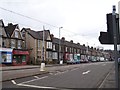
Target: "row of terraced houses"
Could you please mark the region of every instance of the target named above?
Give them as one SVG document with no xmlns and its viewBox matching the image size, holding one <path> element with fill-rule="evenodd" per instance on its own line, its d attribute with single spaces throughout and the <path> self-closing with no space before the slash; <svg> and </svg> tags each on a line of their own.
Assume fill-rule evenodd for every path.
<svg viewBox="0 0 120 90">
<path fill-rule="evenodd" d="M 0 20 L 0 49 L 1 55 L 2 60 L 1 63 L 7 65 L 16 65 L 35 64 L 39 64 L 41 63 L 43 58 L 42 59 L 43 41 L 43 31 L 36 31 L 29 28 L 22 28 L 22 30 L 21 31 L 18 24 L 13 25 L 12 23 L 8 23 L 7 27 L 6 25 L 5 27 L 3 20 Z M 102 49 L 97 49 L 92 47 L 86 46 L 84 45 L 86 44 L 80 45 L 80 43 L 74 43 L 73 40 L 69 41 L 66 40 L 65 37 L 62 37 L 61 39 L 54 37 L 54 35 L 50 33 L 50 30 L 44 30 L 44 60 L 46 64 L 55 64 L 60 62 L 62 59 L 63 63 L 66 63 L 68 59 L 73 59 L 77 58 L 80 59 L 81 62 L 90 61 L 96 61 L 100 59 L 100 57 L 104 57 L 105 59 L 109 59 L 111 55 L 111 53 L 110 52 L 106 52 Z M 59 42 L 61 42 L 60 44 L 59 46 Z"/>
</svg>

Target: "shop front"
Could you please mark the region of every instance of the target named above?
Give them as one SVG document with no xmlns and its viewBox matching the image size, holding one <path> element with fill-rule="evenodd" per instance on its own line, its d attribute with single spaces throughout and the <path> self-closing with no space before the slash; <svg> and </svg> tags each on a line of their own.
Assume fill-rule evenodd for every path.
<svg viewBox="0 0 120 90">
<path fill-rule="evenodd" d="M 13 49 L 9 48 L 0 48 L 0 55 L 1 53 L 0 57 L 2 60 L 1 59 L 0 63 L 5 64 L 7 65 L 12 64 L 12 53 Z"/>
<path fill-rule="evenodd" d="M 29 59 L 29 52 L 26 50 L 13 50 L 13 58 L 12 65 L 26 65 Z"/>
</svg>

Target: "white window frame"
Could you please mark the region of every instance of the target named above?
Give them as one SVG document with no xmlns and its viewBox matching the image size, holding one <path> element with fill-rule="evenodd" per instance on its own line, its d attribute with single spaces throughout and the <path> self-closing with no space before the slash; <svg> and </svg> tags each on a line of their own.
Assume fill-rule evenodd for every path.
<svg viewBox="0 0 120 90">
<path fill-rule="evenodd" d="M 55 48 L 55 44 L 53 44 L 53 50 L 57 50 Z"/>
<path fill-rule="evenodd" d="M 41 42 L 40 44 L 40 40 L 38 40 L 38 47 L 39 49 Z"/>
<path fill-rule="evenodd" d="M 18 31 L 15 31 L 15 37 L 18 38 Z"/>
<path fill-rule="evenodd" d="M 67 52 L 68 47 L 67 46 L 65 51 Z"/>
<path fill-rule="evenodd" d="M 11 48 L 15 48 L 15 40 L 13 39 L 11 39 Z"/>
<path fill-rule="evenodd" d="M 47 42 L 47 48 L 52 49 L 52 42 Z"/>
<path fill-rule="evenodd" d="M 22 41 L 18 40 L 18 49 L 21 49 L 21 42 Z"/>
</svg>

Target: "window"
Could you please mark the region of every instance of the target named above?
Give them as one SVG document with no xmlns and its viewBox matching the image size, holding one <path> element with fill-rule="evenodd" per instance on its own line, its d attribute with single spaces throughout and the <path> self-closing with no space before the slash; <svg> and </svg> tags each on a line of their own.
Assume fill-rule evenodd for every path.
<svg viewBox="0 0 120 90">
<path fill-rule="evenodd" d="M 67 49 L 68 49 L 66 46 L 66 51 L 67 53 Z"/>
<path fill-rule="evenodd" d="M 77 53 L 79 53 L 79 49 L 77 49 Z"/>
<path fill-rule="evenodd" d="M 53 52 L 53 59 L 58 59 L 57 52 Z"/>
<path fill-rule="evenodd" d="M 76 49 L 74 49 L 74 53 L 76 53 Z"/>
<path fill-rule="evenodd" d="M 23 62 L 26 61 L 26 56 L 24 56 L 26 55 L 22 56 L 22 60 Z"/>
<path fill-rule="evenodd" d="M 18 31 L 15 31 L 15 37 L 18 38 Z"/>
<path fill-rule="evenodd" d="M 25 37 L 25 31 L 23 31 L 22 34 L 23 37 Z"/>
<path fill-rule="evenodd" d="M 47 48 L 52 49 L 52 42 L 47 42 Z"/>
<path fill-rule="evenodd" d="M 3 39 L 2 42 L 2 47 L 6 47 L 5 39 Z"/>
<path fill-rule="evenodd" d="M 52 53 L 48 51 L 48 52 L 45 53 L 47 54 L 46 57 L 48 58 L 52 58 Z"/>
<path fill-rule="evenodd" d="M 38 40 L 38 47 L 40 47 L 40 40 Z"/>
<path fill-rule="evenodd" d="M 22 41 L 18 40 L 18 49 L 21 49 L 21 42 Z"/>
<path fill-rule="evenodd" d="M 71 47 L 70 49 L 70 54 L 71 52 Z"/>
<path fill-rule="evenodd" d="M 13 39 L 11 39 L 11 48 L 15 48 L 15 40 Z"/>
<path fill-rule="evenodd" d="M 53 46 L 53 50 L 55 50 L 55 43 Z"/>
<path fill-rule="evenodd" d="M 59 52 L 61 52 L 61 46 L 59 46 Z"/>
</svg>

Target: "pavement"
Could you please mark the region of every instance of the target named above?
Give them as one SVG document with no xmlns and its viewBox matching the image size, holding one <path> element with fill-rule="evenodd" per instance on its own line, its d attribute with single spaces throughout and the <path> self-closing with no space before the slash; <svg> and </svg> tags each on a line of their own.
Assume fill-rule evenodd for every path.
<svg viewBox="0 0 120 90">
<path fill-rule="evenodd" d="M 112 69 L 111 70 L 103 81 L 99 87 L 100 88 L 115 88 L 115 69 L 114 68 Z M 13 75 L 11 76 L 13 77 L 9 77 L 7 78 L 6 76 L 6 78 L 2 78 L 2 82 L 5 81 L 14 79 L 19 78 L 21 78 L 34 75 L 41 74 L 45 74 L 50 72 L 46 70 L 47 71 L 40 71 L 40 69 L 38 69 L 35 71 L 36 70 L 28 72 L 23 71 L 23 73 L 19 74 L 20 73 Z M 0 68 L 0 71 L 4 72 L 7 71 L 16 70 L 20 70 L 29 69 L 29 70 L 33 68 L 40 68 L 40 66 L 36 65 L 26 65 L 24 66 L 10 66 L 2 67 L 1 66 L 2 70 Z M 60 65 L 58 64 L 54 65 L 46 65 L 46 67 L 53 67 L 58 65 L 59 67 Z M 5 77 L 5 73 L 4 76 L 3 74 L 1 74 Z M 61 65 L 61 67 L 62 66 L 65 64 Z"/>
</svg>

